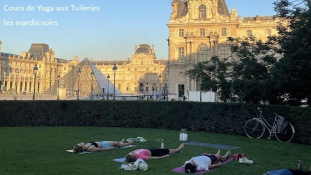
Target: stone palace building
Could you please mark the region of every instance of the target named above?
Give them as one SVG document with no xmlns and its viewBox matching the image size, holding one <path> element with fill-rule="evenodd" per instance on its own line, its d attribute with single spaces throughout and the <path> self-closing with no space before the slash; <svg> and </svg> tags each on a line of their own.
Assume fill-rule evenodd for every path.
<svg viewBox="0 0 311 175">
<path fill-rule="evenodd" d="M 165 60 L 156 58 L 155 46 L 146 44 L 142 44 L 134 47 L 134 54 L 126 60 L 120 61 L 99 61 L 89 60 L 106 76 L 113 80 L 115 75 L 115 86 L 123 93 L 134 94 L 138 93 L 151 94 L 161 94 L 169 97 L 169 99 L 181 100 L 184 95 L 189 91 L 199 91 L 200 87 L 200 77 L 194 80 L 183 74 L 188 70 L 191 69 L 199 62 L 209 61 L 212 56 L 216 55 L 220 58 L 227 58 L 231 55 L 229 45 L 226 43 L 227 37 L 246 37 L 255 36 L 257 39 L 266 40 L 268 36 L 277 35 L 277 26 L 282 22 L 276 16 L 266 16 L 244 17 L 243 19 L 233 7 L 229 11 L 227 6 L 225 0 L 174 0 L 171 2 L 172 12 L 167 25 L 169 29 L 168 47 L 169 53 L 169 58 Z M 55 58 L 55 53 L 47 44 L 39 43 L 32 44 L 28 52 L 22 52 L 19 54 L 6 53 L 1 51 L 1 40 L 0 42 L 1 61 L 0 63 L 1 75 L 0 84 L 2 93 L 8 93 L 12 92 L 23 93 L 32 93 L 35 86 L 38 93 L 43 93 L 47 90 L 62 77 L 80 63 L 77 56 L 70 60 Z M 33 69 L 35 65 L 39 68 L 35 78 Z M 117 69 L 114 73 L 113 67 L 116 63 Z"/>
</svg>

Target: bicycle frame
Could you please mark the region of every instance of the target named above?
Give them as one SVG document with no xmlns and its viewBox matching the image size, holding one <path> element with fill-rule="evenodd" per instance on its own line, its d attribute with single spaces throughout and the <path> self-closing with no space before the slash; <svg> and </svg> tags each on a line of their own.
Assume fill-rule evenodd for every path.
<svg viewBox="0 0 311 175">
<path fill-rule="evenodd" d="M 264 117 L 262 114 L 262 112 L 260 109 L 260 114 L 258 118 L 257 118 L 265 127 L 268 131 L 269 132 L 269 136 L 268 139 L 270 139 L 272 134 L 278 133 L 276 127 L 278 123 L 277 118 L 277 114 L 275 114 L 274 123 L 273 121 L 272 127 L 269 123 Z"/>
</svg>

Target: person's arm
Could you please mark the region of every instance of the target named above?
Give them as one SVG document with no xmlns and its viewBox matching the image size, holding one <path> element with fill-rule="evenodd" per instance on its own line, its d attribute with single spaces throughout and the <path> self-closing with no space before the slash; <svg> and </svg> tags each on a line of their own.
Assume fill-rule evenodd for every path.
<svg viewBox="0 0 311 175">
<path fill-rule="evenodd" d="M 218 164 L 209 165 L 208 168 L 210 169 L 218 167 L 222 165 L 221 162 L 216 163 Z"/>
<path fill-rule="evenodd" d="M 162 156 L 158 157 L 150 156 L 147 157 L 147 160 L 158 159 L 160 159 L 165 158 L 171 156 L 167 154 L 167 155 Z"/>
</svg>

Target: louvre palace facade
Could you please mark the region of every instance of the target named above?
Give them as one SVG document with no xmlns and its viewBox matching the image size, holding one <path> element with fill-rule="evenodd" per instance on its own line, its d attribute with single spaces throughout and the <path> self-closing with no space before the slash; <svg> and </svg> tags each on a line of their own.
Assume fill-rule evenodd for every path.
<svg viewBox="0 0 311 175">
<path fill-rule="evenodd" d="M 135 94 L 138 93 L 155 94 L 159 93 L 168 95 L 169 99 L 181 99 L 189 91 L 199 91 L 200 83 L 200 77 L 194 80 L 183 74 L 188 70 L 191 69 L 199 62 L 209 61 L 212 56 L 216 55 L 220 58 L 227 58 L 231 55 L 229 46 L 226 42 L 228 37 L 239 38 L 254 36 L 258 39 L 265 41 L 269 35 L 277 35 L 277 27 L 282 21 L 274 16 L 260 16 L 260 14 L 253 17 L 241 17 L 232 6 L 230 12 L 227 6 L 225 0 L 174 0 L 171 2 L 172 12 L 168 19 L 169 37 L 168 42 L 169 58 L 164 60 L 156 58 L 156 54 L 155 47 L 147 44 L 142 44 L 133 47 L 134 52 L 131 58 L 121 61 L 100 61 L 90 60 L 103 75 L 123 93 Z M 7 93 L 14 91 L 17 93 L 32 92 L 35 84 L 37 93 L 55 93 L 48 90 L 63 77 L 76 67 L 83 58 L 79 61 L 77 55 L 70 60 L 55 58 L 55 53 L 47 44 L 39 43 L 32 44 L 28 52 L 22 52 L 19 54 L 6 53 L 1 51 L 1 40 L 0 43 L 1 93 Z M 33 69 L 36 64 L 39 69 L 35 78 Z M 118 66 L 116 71 L 113 70 L 114 65 Z M 73 92 L 78 88 L 74 86 Z"/>
<path fill-rule="evenodd" d="M 260 14 L 253 17 L 244 17 L 243 19 L 233 7 L 229 11 L 227 6 L 225 0 L 174 0 L 171 2 L 172 10 L 169 22 L 167 25 L 169 29 L 169 63 L 167 69 L 169 71 L 168 84 L 169 93 L 171 98 L 177 98 L 181 99 L 188 91 L 200 91 L 200 77 L 194 80 L 193 80 L 183 74 L 188 70 L 191 69 L 199 62 L 209 61 L 212 56 L 216 55 L 220 58 L 229 58 L 231 54 L 229 45 L 226 43 L 227 37 L 240 38 L 253 36 L 266 42 L 268 36 L 277 35 L 277 27 L 281 21 L 276 16 L 260 16 Z"/>
</svg>

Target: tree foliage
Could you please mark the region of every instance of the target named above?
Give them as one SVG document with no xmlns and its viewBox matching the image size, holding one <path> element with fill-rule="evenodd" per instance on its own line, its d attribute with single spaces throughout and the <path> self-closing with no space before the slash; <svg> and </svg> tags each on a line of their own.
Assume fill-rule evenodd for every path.
<svg viewBox="0 0 311 175">
<path fill-rule="evenodd" d="M 311 4 L 311 0 L 303 0 L 294 4 L 286 0 L 279 0 L 274 3 L 277 14 L 282 20 L 282 21 L 289 20 L 289 26 L 283 25 L 278 28 L 279 33 L 277 40 L 280 46 L 279 52 L 281 52 L 283 56 L 275 66 L 271 73 L 278 92 L 286 95 L 287 101 L 289 105 L 299 105 L 302 99 L 307 98 L 310 106 L 311 102 L 311 29 L 311 13 L 310 8 Z"/>
</svg>

